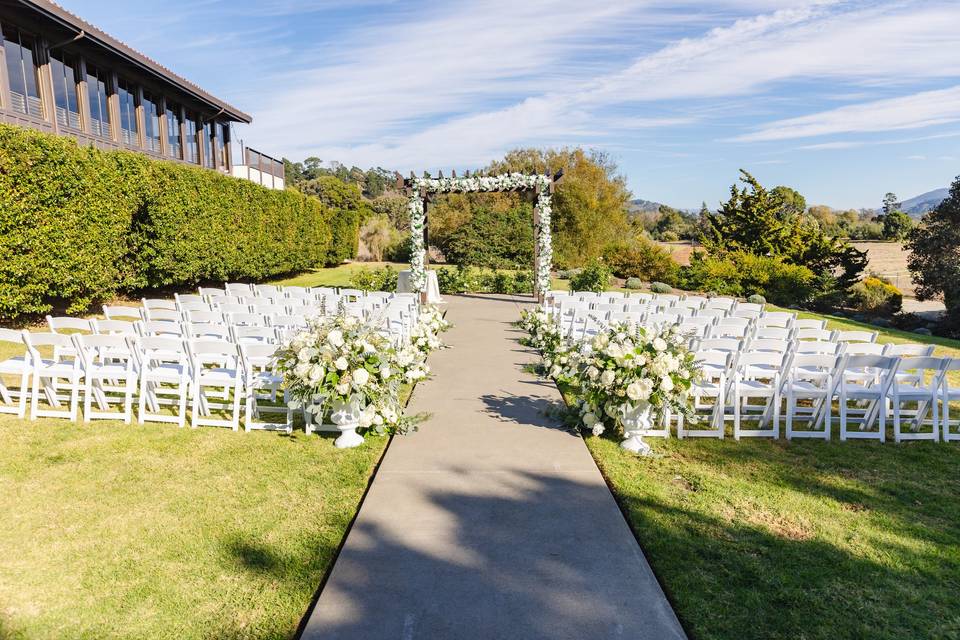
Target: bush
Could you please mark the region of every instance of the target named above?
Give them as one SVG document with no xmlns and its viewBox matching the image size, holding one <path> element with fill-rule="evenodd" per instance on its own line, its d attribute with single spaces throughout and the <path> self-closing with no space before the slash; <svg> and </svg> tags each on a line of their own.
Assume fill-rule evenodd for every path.
<svg viewBox="0 0 960 640">
<path fill-rule="evenodd" d="M 532 215 L 529 206 L 519 206 L 505 212 L 497 212 L 490 209 L 480 209 L 465 223 L 454 230 L 441 247 L 447 262 L 492 268 L 512 268 L 533 263 L 533 230 L 531 222 Z"/>
<path fill-rule="evenodd" d="M 682 269 L 682 287 L 689 290 L 710 291 L 723 295 L 742 297 L 758 294 L 776 304 L 786 306 L 803 304 L 812 300 L 817 292 L 817 277 L 809 268 L 786 263 L 782 258 L 763 256 L 742 252 L 725 253 L 718 256 L 709 256 L 701 252 L 694 252 L 689 266 Z"/>
<path fill-rule="evenodd" d="M 609 284 L 611 277 L 610 268 L 601 260 L 595 260 L 584 268 L 570 280 L 570 291 L 587 291 L 600 292 L 604 291 Z"/>
<path fill-rule="evenodd" d="M 638 278 L 648 281 L 658 281 L 674 283 L 679 272 L 679 266 L 673 259 L 667 250 L 644 238 L 638 237 L 633 242 L 610 245 L 604 250 L 604 260 L 609 266 L 612 274 L 620 278 Z"/>
<path fill-rule="evenodd" d="M 443 268 L 437 270 L 438 284 L 441 293 L 490 293 L 515 294 L 532 293 L 533 287 L 533 270 L 509 271 L 487 271 L 475 269 L 465 265 L 459 265 L 455 268 Z"/>
<path fill-rule="evenodd" d="M 643 282 L 640 278 L 632 277 L 626 279 L 625 283 L 625 287 L 629 289 L 639 289 L 643 287 Z"/>
<path fill-rule="evenodd" d="M 409 231 L 398 235 L 394 241 L 384 252 L 384 260 L 391 262 L 409 263 L 412 256 L 412 250 Z"/>
<path fill-rule="evenodd" d="M 650 291 L 657 294 L 668 294 L 673 292 L 673 288 L 664 283 L 660 282 L 653 282 L 650 287 Z"/>
<path fill-rule="evenodd" d="M 583 269 L 577 268 L 573 268 L 575 269 L 562 270 L 558 272 L 558 278 L 565 280 L 570 280 L 577 276 Z"/>
<path fill-rule="evenodd" d="M 902 293 L 893 285 L 877 277 L 871 276 L 851 287 L 848 300 L 851 308 L 862 313 L 886 316 L 893 315 L 902 311 Z"/>
<path fill-rule="evenodd" d="M 471 269 L 465 265 L 460 265 L 455 268 L 444 268 L 436 270 L 438 282 L 438 286 L 441 294 L 451 294 L 464 293 L 471 290 Z"/>
<path fill-rule="evenodd" d="M 352 275 L 350 282 L 351 287 L 366 291 L 381 291 L 392 292 L 396 291 L 399 273 L 389 266 L 385 266 L 378 269 L 363 268 L 357 271 Z"/>
<path fill-rule="evenodd" d="M 755 294 L 747 297 L 747 302 L 753 304 L 766 305 L 766 299 L 763 295 Z"/>
<path fill-rule="evenodd" d="M 139 290 L 172 286 L 191 286 L 204 281 L 255 280 L 316 267 L 355 251 L 357 224 L 342 221 L 331 227 L 340 214 L 317 200 L 292 190 L 276 191 L 205 169 L 164 161 L 154 161 L 139 153 L 81 147 L 71 139 L 0 124 L 0 318 L 13 319 L 50 312 L 55 307 L 65 307 L 70 314 L 85 311 L 92 303 Z"/>
</svg>

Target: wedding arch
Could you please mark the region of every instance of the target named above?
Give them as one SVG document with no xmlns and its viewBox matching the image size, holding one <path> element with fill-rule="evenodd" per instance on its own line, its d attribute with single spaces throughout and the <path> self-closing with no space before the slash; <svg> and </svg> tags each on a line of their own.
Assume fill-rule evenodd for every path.
<svg viewBox="0 0 960 640">
<path fill-rule="evenodd" d="M 417 177 L 411 173 L 411 177 L 402 181 L 409 198 L 408 207 L 410 216 L 411 238 L 411 269 L 410 282 L 412 290 L 426 296 L 428 249 L 429 245 L 428 228 L 428 208 L 432 196 L 453 193 L 512 192 L 533 197 L 534 253 L 534 295 L 539 301 L 550 288 L 552 263 L 551 218 L 551 201 L 556 186 L 564 174 L 561 169 L 556 175 L 512 173 L 493 175 L 469 174 L 458 178 L 455 171 L 447 179 L 440 173 L 438 177 Z"/>
</svg>

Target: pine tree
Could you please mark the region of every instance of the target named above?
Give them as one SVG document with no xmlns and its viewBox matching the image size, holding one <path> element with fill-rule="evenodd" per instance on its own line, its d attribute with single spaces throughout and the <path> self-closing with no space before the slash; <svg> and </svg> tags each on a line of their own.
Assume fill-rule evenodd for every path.
<svg viewBox="0 0 960 640">
<path fill-rule="evenodd" d="M 960 328 L 960 175 L 952 184 L 948 198 L 939 204 L 937 208 L 924 216 L 919 224 L 909 235 L 906 247 L 911 253 L 907 263 L 916 287 L 917 297 L 922 300 L 942 298 L 947 309 L 947 320 L 953 327 Z"/>
</svg>

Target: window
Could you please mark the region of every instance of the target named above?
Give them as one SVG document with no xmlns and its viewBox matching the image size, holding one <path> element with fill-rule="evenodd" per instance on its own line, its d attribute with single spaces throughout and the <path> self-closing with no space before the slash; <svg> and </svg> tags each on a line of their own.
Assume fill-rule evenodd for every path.
<svg viewBox="0 0 960 640">
<path fill-rule="evenodd" d="M 106 74 L 89 63 L 86 68 L 86 77 L 88 100 L 90 108 L 90 132 L 94 135 L 108 138 L 112 137 L 107 96 Z"/>
<path fill-rule="evenodd" d="M 185 161 L 199 164 L 199 152 L 198 127 L 196 117 L 192 117 L 186 119 L 185 128 L 186 132 L 185 147 Z"/>
<path fill-rule="evenodd" d="M 2 31 L 11 101 L 10 109 L 21 113 L 44 118 L 43 104 L 39 92 L 38 70 L 34 42 L 32 38 L 9 26 L 4 26 Z"/>
<path fill-rule="evenodd" d="M 50 55 L 50 66 L 53 83 L 56 119 L 59 126 L 80 130 L 81 124 L 78 96 L 77 67 L 76 61 L 70 57 L 54 50 Z"/>
<path fill-rule="evenodd" d="M 227 163 L 226 145 L 229 144 L 229 131 L 227 123 L 218 123 L 216 126 L 216 138 L 214 142 L 216 162 L 216 168 L 224 171 L 228 170 Z"/>
<path fill-rule="evenodd" d="M 166 119 L 168 143 L 167 148 L 168 155 L 175 158 L 181 158 L 181 123 L 180 106 L 168 101 L 166 109 Z"/>
<path fill-rule="evenodd" d="M 127 145 L 134 146 L 139 146 L 136 108 L 135 90 L 132 85 L 126 81 L 122 79 L 118 81 L 118 91 L 120 116 L 121 142 Z"/>
<path fill-rule="evenodd" d="M 144 119 L 144 128 L 145 148 L 156 153 L 160 153 L 161 149 L 160 116 L 158 97 L 144 91 L 142 103 Z"/>
<path fill-rule="evenodd" d="M 216 144 L 215 138 L 216 124 L 209 121 L 203 124 L 203 141 L 204 153 L 203 162 L 204 166 L 211 169 L 216 168 L 217 164 L 216 159 L 214 155 L 214 151 Z"/>
</svg>

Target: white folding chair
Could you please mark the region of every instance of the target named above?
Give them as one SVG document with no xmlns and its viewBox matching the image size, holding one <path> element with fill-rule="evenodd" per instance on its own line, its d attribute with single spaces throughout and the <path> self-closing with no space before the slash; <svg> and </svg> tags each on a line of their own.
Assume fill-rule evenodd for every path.
<svg viewBox="0 0 960 640">
<path fill-rule="evenodd" d="M 192 324 L 225 324 L 224 314 L 219 311 L 187 311 L 186 316 L 186 320 Z"/>
<path fill-rule="evenodd" d="M 135 349 L 139 359 L 139 379 L 138 422 L 143 425 L 145 421 L 171 423 L 175 423 L 181 428 L 185 426 L 187 400 L 189 395 L 191 382 L 190 357 L 184 341 L 176 337 L 148 336 L 135 339 Z M 162 412 L 164 406 L 174 407 L 174 414 Z"/>
<path fill-rule="evenodd" d="M 227 283 L 225 286 L 225 291 L 232 296 L 249 296 L 255 290 L 253 285 L 246 283 Z"/>
<path fill-rule="evenodd" d="M 165 321 L 178 322 L 182 320 L 183 316 L 181 312 L 177 310 L 161 309 L 154 309 L 144 308 L 143 319 L 147 321 Z"/>
<path fill-rule="evenodd" d="M 119 320 L 124 319 L 128 321 L 133 321 L 140 320 L 142 316 L 140 307 L 135 307 L 120 305 L 102 305 L 104 316 L 109 320 Z"/>
<path fill-rule="evenodd" d="M 250 312 L 250 306 L 245 303 L 235 303 L 231 302 L 231 303 L 216 304 L 216 310 L 227 317 L 233 314 L 241 314 Z"/>
<path fill-rule="evenodd" d="M 843 343 L 820 341 L 798 341 L 793 344 L 795 354 L 812 355 L 817 354 L 826 355 L 841 355 L 843 351 Z"/>
<path fill-rule="evenodd" d="M 263 326 L 248 326 L 234 325 L 230 327 L 232 335 L 232 341 L 237 344 L 261 343 L 274 345 L 278 342 L 278 338 L 276 328 Z"/>
<path fill-rule="evenodd" d="M 175 300 L 165 299 L 152 299 L 142 298 L 141 300 L 142 308 L 146 310 L 165 310 L 176 311 L 177 309 Z"/>
<path fill-rule="evenodd" d="M 724 318 L 728 316 L 727 310 L 720 308 L 716 308 L 704 307 L 699 310 L 696 315 L 699 317 L 708 317 L 717 319 Z"/>
<path fill-rule="evenodd" d="M 764 311 L 761 316 L 757 319 L 757 326 L 760 328 L 772 327 L 792 329 L 796 320 L 796 314 L 788 312 L 776 312 Z"/>
<path fill-rule="evenodd" d="M 772 339 L 786 341 L 792 341 L 793 337 L 793 330 L 789 328 L 767 326 L 767 327 L 758 326 L 753 333 L 753 339 Z"/>
<path fill-rule="evenodd" d="M 253 291 L 256 296 L 268 298 L 276 297 L 280 297 L 283 295 L 279 287 L 274 285 L 262 284 L 253 285 Z"/>
<path fill-rule="evenodd" d="M 95 334 L 104 335 L 134 336 L 138 335 L 137 328 L 138 322 L 133 322 L 122 320 L 104 320 L 94 319 L 90 321 Z"/>
<path fill-rule="evenodd" d="M 748 319 L 753 320 L 759 320 L 763 313 L 761 310 L 756 310 L 748 307 L 746 303 L 741 305 L 739 304 L 731 311 L 731 317 Z M 752 306 L 756 305 L 749 305 Z"/>
<path fill-rule="evenodd" d="M 226 290 L 224 289 L 213 287 L 198 287 L 198 295 L 205 300 L 209 300 L 210 297 L 222 296 L 226 294 Z"/>
<path fill-rule="evenodd" d="M 189 322 L 184 324 L 187 337 L 193 339 L 216 339 L 229 341 L 231 337 L 230 328 L 227 324 L 221 323 L 193 323 Z"/>
<path fill-rule="evenodd" d="M 876 343 L 878 336 L 878 332 L 854 330 L 855 331 L 837 331 L 834 339 L 839 342 L 856 343 Z"/>
<path fill-rule="evenodd" d="M 950 374 L 958 374 L 960 370 L 960 358 L 954 358 L 945 363 L 941 378 L 940 401 L 940 411 L 942 418 L 942 428 L 941 432 L 943 441 L 948 442 L 960 441 L 960 420 L 954 421 L 951 416 L 951 402 L 960 400 L 960 387 L 952 386 L 949 378 Z M 956 431 L 952 430 L 956 421 L 958 427 Z"/>
<path fill-rule="evenodd" d="M 827 320 L 805 319 L 796 318 L 794 321 L 793 325 L 795 329 L 800 330 L 811 329 L 826 330 Z"/>
<path fill-rule="evenodd" d="M 178 303 L 178 309 L 185 318 L 187 313 L 194 312 L 208 312 L 213 310 L 209 303 L 204 301 L 205 302 L 188 302 Z"/>
<path fill-rule="evenodd" d="M 289 396 L 283 389 L 283 377 L 272 372 L 272 366 L 276 349 L 275 345 L 244 343 L 239 345 L 245 377 L 244 385 L 246 402 L 244 427 L 247 432 L 255 429 L 293 431 L 293 411 L 288 407 Z M 283 422 L 264 421 L 263 417 L 268 414 L 279 414 L 286 418 Z"/>
<path fill-rule="evenodd" d="M 803 353 L 795 356 L 785 378 L 783 395 L 785 400 L 786 418 L 786 438 L 815 438 L 830 439 L 832 422 L 831 410 L 834 388 L 834 381 L 840 358 L 834 354 Z M 806 429 L 795 429 L 794 423 L 798 421 L 807 425 Z"/>
<path fill-rule="evenodd" d="M 206 303 L 206 300 L 204 296 L 195 294 L 174 294 L 174 299 L 178 309 L 181 304 L 196 303 Z"/>
<path fill-rule="evenodd" d="M 239 312 L 237 313 L 228 313 L 226 316 L 226 323 L 231 326 L 240 326 L 265 327 L 269 325 L 268 319 L 264 316 L 258 313 Z"/>
<path fill-rule="evenodd" d="M 739 357 L 734 373 L 732 385 L 732 395 L 734 430 L 734 438 L 738 440 L 742 437 L 779 437 L 780 397 L 783 355 L 778 352 L 743 352 Z M 758 423 L 754 429 L 743 428 L 743 423 L 754 420 Z M 763 400 L 763 405 L 751 403 L 751 400 Z M 769 420 L 772 408 L 772 424 Z"/>
<path fill-rule="evenodd" d="M 122 419 L 127 424 L 131 423 L 133 400 L 137 377 L 134 367 L 134 357 L 126 336 L 122 334 L 106 334 L 86 335 L 78 334 L 73 336 L 83 369 L 84 387 L 83 417 L 85 422 L 95 419 Z M 122 411 L 110 411 L 111 403 L 122 404 Z M 95 400 L 100 411 L 93 410 L 92 404 Z"/>
<path fill-rule="evenodd" d="M 736 305 L 736 300 L 731 298 L 715 297 L 708 299 L 704 306 L 704 310 L 709 309 L 721 310 L 729 314 Z"/>
<path fill-rule="evenodd" d="M 886 411 L 885 400 L 894 381 L 899 359 L 881 355 L 846 355 L 838 374 L 838 387 L 836 395 L 839 403 L 840 440 L 855 439 L 876 439 L 884 442 L 886 438 Z M 849 426 L 852 417 L 857 423 L 857 430 L 851 430 Z M 875 430 L 871 428 L 879 415 L 879 428 Z M 849 406 L 852 401 L 855 405 Z"/>
<path fill-rule="evenodd" d="M 19 349 L 23 350 L 22 355 L 13 356 L 0 361 L 0 413 L 12 413 L 21 418 L 26 416 L 27 401 L 30 396 L 30 377 L 32 370 L 30 356 L 26 346 L 22 332 L 10 329 L 0 328 L 0 342 L 14 344 Z M 4 379 L 4 375 L 13 378 L 19 378 L 19 387 L 11 387 Z"/>
<path fill-rule="evenodd" d="M 242 374 L 237 348 L 234 344 L 221 340 L 191 339 L 188 344 L 191 361 L 192 378 L 191 385 L 192 398 L 191 403 L 191 425 L 194 429 L 199 426 L 223 426 L 231 428 L 235 431 L 239 430 L 239 417 L 243 387 Z M 215 412 L 224 411 L 228 417 L 222 418 L 216 417 Z M 217 389 L 217 394 L 207 392 L 212 389 Z"/>
<path fill-rule="evenodd" d="M 718 351 L 696 351 L 695 359 L 701 370 L 701 378 L 693 383 L 689 395 L 697 422 L 688 426 L 682 414 L 677 417 L 677 438 L 694 437 L 715 437 L 723 440 L 725 428 L 724 419 L 728 378 L 733 356 L 728 352 Z M 708 423 L 704 428 L 699 425 L 704 419 Z"/>
<path fill-rule="evenodd" d="M 146 337 L 162 336 L 180 338 L 186 337 L 186 331 L 184 326 L 179 322 L 160 320 L 149 320 L 138 323 L 137 328 L 139 336 Z"/>
<path fill-rule="evenodd" d="M 82 387 L 82 373 L 80 362 L 72 336 L 54 333 L 32 333 L 25 331 L 21 333 L 29 353 L 32 371 L 31 406 L 30 419 L 34 420 L 38 417 L 66 417 L 75 422 L 79 405 L 79 398 Z M 53 359 L 42 358 L 40 347 L 53 347 Z M 41 408 L 39 402 L 41 390 L 51 409 Z M 63 403 L 69 403 L 69 410 L 60 409 Z M 64 396 L 61 392 L 69 394 Z"/>
<path fill-rule="evenodd" d="M 795 333 L 795 339 L 802 341 L 837 342 L 835 334 L 836 332 L 820 328 L 809 328 L 797 327 Z"/>
<path fill-rule="evenodd" d="M 942 386 L 942 375 L 946 363 L 943 359 L 930 356 L 901 357 L 894 380 L 889 389 L 887 400 L 891 405 L 893 413 L 894 439 L 898 443 L 904 440 L 930 440 L 937 441 L 939 437 L 939 407 L 937 401 L 938 391 Z M 909 422 L 907 431 L 902 430 L 904 418 Z M 912 409 L 904 408 L 905 404 L 912 404 L 916 407 Z"/>
</svg>

